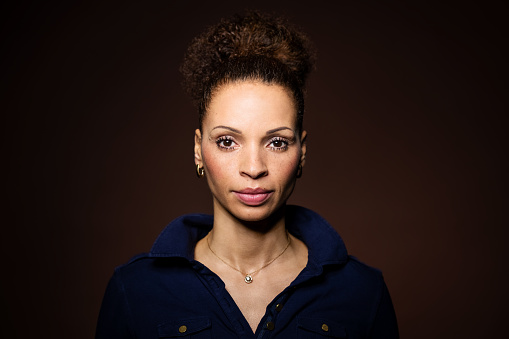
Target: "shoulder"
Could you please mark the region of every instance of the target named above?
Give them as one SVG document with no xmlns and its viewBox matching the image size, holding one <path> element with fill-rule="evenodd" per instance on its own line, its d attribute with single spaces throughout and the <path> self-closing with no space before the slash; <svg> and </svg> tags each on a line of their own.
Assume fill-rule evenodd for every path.
<svg viewBox="0 0 509 339">
<path fill-rule="evenodd" d="M 354 256 L 349 255 L 347 261 L 342 265 L 332 265 L 324 267 L 323 283 L 322 287 L 327 287 L 330 292 L 328 296 L 338 302 L 346 301 L 354 303 L 359 307 L 363 308 L 366 316 L 377 309 L 386 288 L 383 276 L 382 271 L 366 264 L 362 262 Z"/>
<path fill-rule="evenodd" d="M 341 270 L 340 277 L 348 282 L 348 288 L 359 293 L 373 294 L 373 296 L 378 296 L 383 291 L 385 284 L 383 274 L 381 270 L 366 264 L 355 257 L 349 254 L 348 260 Z"/>
<path fill-rule="evenodd" d="M 169 257 L 164 257 L 154 256 L 150 253 L 141 253 L 133 257 L 127 262 L 116 267 L 113 274 L 120 280 L 125 283 L 145 283 L 151 280 L 164 277 L 162 276 L 170 277 L 175 273 L 181 273 L 183 269 L 188 269 L 192 267 L 192 262 L 185 258 L 177 256 Z M 139 281 L 141 276 L 143 281 Z"/>
<path fill-rule="evenodd" d="M 352 255 L 349 255 L 347 265 L 348 269 L 352 270 L 352 272 L 361 276 L 365 276 L 371 278 L 382 278 L 382 271 L 379 269 L 375 267 L 369 265 L 363 262 L 356 257 Z"/>
<path fill-rule="evenodd" d="M 156 281 L 164 277 L 168 278 L 177 273 L 181 274 L 193 266 L 194 258 L 194 248 L 197 242 L 211 230 L 213 221 L 213 216 L 202 214 L 187 214 L 179 217 L 170 222 L 160 233 L 149 252 L 136 255 L 125 263 L 116 267 L 114 271 L 115 279 L 125 284 L 145 284 L 151 281 Z"/>
</svg>

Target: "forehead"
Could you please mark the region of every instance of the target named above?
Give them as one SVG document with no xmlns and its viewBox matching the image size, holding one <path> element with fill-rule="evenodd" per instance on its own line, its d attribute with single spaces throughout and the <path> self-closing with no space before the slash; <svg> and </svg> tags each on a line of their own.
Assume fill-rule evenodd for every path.
<svg viewBox="0 0 509 339">
<path fill-rule="evenodd" d="M 245 81 L 227 84 L 220 87 L 214 92 L 203 121 L 204 127 L 212 128 L 217 125 L 225 125 L 236 128 L 247 129 L 265 128 L 268 129 L 284 126 L 296 129 L 297 119 L 296 107 L 293 98 L 287 89 L 277 84 L 270 84 L 254 81 Z"/>
</svg>

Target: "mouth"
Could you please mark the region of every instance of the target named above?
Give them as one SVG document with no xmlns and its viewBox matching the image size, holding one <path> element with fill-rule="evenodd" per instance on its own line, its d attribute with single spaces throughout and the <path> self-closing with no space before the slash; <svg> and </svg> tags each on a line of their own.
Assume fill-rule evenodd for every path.
<svg viewBox="0 0 509 339">
<path fill-rule="evenodd" d="M 255 206 L 260 205 L 269 199 L 273 192 L 274 191 L 267 190 L 260 188 L 247 188 L 240 191 L 232 191 L 237 197 L 240 201 L 247 205 L 251 206 Z"/>
</svg>

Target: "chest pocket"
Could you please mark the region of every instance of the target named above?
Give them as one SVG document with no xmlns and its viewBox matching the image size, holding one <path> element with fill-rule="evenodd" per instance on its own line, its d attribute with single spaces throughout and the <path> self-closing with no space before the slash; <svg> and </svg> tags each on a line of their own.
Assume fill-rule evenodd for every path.
<svg viewBox="0 0 509 339">
<path fill-rule="evenodd" d="M 347 338 L 346 334 L 346 330 L 344 326 L 340 324 L 335 321 L 331 321 L 326 318 L 314 317 L 300 317 L 297 319 L 298 333 L 298 339 L 308 339 L 341 338 Z"/>
<path fill-rule="evenodd" d="M 198 317 L 192 318 L 178 319 L 167 322 L 158 326 L 158 330 L 159 338 L 181 338 L 204 339 L 211 339 L 211 322 L 209 318 L 205 317 Z"/>
</svg>

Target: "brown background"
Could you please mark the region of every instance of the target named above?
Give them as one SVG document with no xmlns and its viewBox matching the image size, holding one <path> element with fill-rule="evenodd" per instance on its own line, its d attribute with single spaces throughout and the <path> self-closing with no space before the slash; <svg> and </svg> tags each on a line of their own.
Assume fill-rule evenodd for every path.
<svg viewBox="0 0 509 339">
<path fill-rule="evenodd" d="M 306 206 L 322 214 L 342 235 L 350 252 L 366 263 L 382 269 L 393 298 L 403 338 L 490 338 L 504 333 L 508 304 L 507 278 L 507 151 L 505 147 L 507 96 L 506 53 L 507 38 L 503 32 L 504 8 L 497 2 L 480 6 L 475 2 L 408 5 L 402 4 L 318 1 L 296 6 L 293 1 L 259 1 L 248 7 L 284 13 L 311 35 L 319 52 L 318 68 L 310 78 L 305 126 L 309 133 L 307 165 L 290 202 Z M 244 8 L 239 1 L 163 1 L 80 4 L 35 2 L 2 9 L 2 151 L 3 191 L 1 313 L 0 335 L 6 338 L 92 338 L 103 291 L 114 267 L 139 252 L 148 251 L 156 236 L 169 221 L 185 212 L 211 212 L 211 199 L 204 182 L 195 178 L 192 149 L 193 133 L 198 119 L 180 86 L 179 63 L 188 41 L 207 25 Z"/>
</svg>

